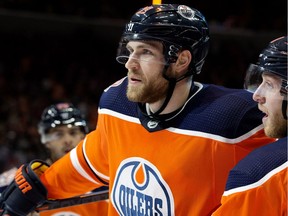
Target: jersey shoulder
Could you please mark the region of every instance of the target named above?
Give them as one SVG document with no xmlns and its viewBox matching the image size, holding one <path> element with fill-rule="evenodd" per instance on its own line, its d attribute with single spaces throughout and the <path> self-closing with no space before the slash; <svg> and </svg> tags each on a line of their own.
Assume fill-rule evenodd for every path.
<svg viewBox="0 0 288 216">
<path fill-rule="evenodd" d="M 258 110 L 257 103 L 253 101 L 251 92 L 241 89 L 232 89 L 214 85 L 209 85 L 205 84 L 202 88 L 189 102 L 182 114 L 185 118 L 181 126 L 184 129 L 188 129 L 214 134 L 228 138 L 235 138 L 245 134 L 262 124 L 263 113 Z"/>
<path fill-rule="evenodd" d="M 255 150 L 250 153 L 244 158 L 230 171 L 228 179 L 225 190 L 229 190 L 235 188 L 251 184 L 257 182 L 270 172 L 274 170 L 282 165 L 287 162 L 287 137 L 278 140 L 272 143 L 266 145 Z"/>
<path fill-rule="evenodd" d="M 137 103 L 136 103 L 129 101 L 126 95 L 127 85 L 127 77 L 125 77 L 117 81 L 104 90 L 99 102 L 99 109 L 108 109 L 125 115 L 136 116 L 137 114 Z"/>
</svg>

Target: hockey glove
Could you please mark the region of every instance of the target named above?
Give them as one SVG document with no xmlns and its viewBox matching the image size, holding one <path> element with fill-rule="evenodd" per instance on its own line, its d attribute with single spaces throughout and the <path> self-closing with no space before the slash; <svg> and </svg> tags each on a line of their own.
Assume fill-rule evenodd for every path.
<svg viewBox="0 0 288 216">
<path fill-rule="evenodd" d="M 0 200 L 0 207 L 3 211 L 0 215 L 11 216 L 22 216 L 26 215 L 35 209 L 38 205 L 43 203 L 47 197 L 47 190 L 41 182 L 39 178 L 42 174 L 49 166 L 46 162 L 39 160 L 35 160 L 27 164 L 22 165 L 17 171 L 14 179 L 11 184 L 7 187 L 1 195 Z"/>
</svg>

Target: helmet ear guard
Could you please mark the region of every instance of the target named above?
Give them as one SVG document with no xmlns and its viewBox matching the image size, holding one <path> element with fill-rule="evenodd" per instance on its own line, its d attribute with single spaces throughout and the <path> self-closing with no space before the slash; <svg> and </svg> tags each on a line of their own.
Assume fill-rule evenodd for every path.
<svg viewBox="0 0 288 216">
<path fill-rule="evenodd" d="M 174 63 L 176 62 L 178 58 L 178 54 L 181 48 L 182 47 L 180 47 L 176 45 L 170 45 L 168 48 L 169 51 L 165 52 L 164 51 L 164 56 L 166 52 L 168 54 L 165 58 L 167 59 L 167 63 L 169 64 Z"/>
</svg>

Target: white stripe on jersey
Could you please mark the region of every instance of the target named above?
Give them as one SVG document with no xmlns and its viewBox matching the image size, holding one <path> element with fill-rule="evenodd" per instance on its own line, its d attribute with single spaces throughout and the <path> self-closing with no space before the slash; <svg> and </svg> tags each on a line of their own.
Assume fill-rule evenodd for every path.
<svg viewBox="0 0 288 216">
<path fill-rule="evenodd" d="M 164 129 L 173 133 L 191 136 L 206 138 L 222 142 L 229 144 L 235 144 L 243 141 L 247 139 L 264 128 L 263 123 L 252 130 L 241 136 L 233 139 L 228 138 L 221 136 L 203 132 L 188 130 L 175 128 L 169 127 L 171 128 Z M 141 124 L 139 119 L 135 117 L 133 117 L 107 109 L 100 109 L 98 110 L 99 114 L 106 114 L 121 119 L 125 121 Z"/>
<path fill-rule="evenodd" d="M 271 171 L 258 181 L 249 185 L 243 186 L 242 187 L 234 188 L 224 192 L 223 195 L 224 196 L 228 196 L 235 193 L 240 192 L 241 192 L 255 188 L 261 186 L 263 184 L 276 174 L 280 172 L 288 167 L 288 161 L 286 162 L 280 166 Z"/>
<path fill-rule="evenodd" d="M 75 148 L 70 151 L 70 159 L 74 168 L 76 169 L 79 174 L 88 180 L 96 184 L 100 185 L 100 183 L 95 181 L 82 167 L 78 159 L 77 155 L 76 148 Z"/>
<path fill-rule="evenodd" d="M 171 128 L 167 128 L 168 131 L 179 134 L 193 136 L 201 137 L 210 139 L 222 142 L 229 144 L 235 144 L 243 141 L 247 139 L 256 133 L 263 129 L 263 123 L 252 130 L 241 136 L 236 138 L 232 139 L 217 135 L 196 131 L 187 130 L 175 128 L 169 127 Z"/>
<path fill-rule="evenodd" d="M 103 174 L 96 170 L 95 168 L 91 163 L 88 157 L 87 156 L 85 148 L 86 144 L 86 140 L 87 138 L 84 139 L 83 148 L 83 152 L 85 159 L 89 165 L 90 169 L 92 169 L 92 170 L 95 174 L 101 178 L 106 179 L 104 180 L 109 181 L 110 179 L 110 177 Z"/>
</svg>

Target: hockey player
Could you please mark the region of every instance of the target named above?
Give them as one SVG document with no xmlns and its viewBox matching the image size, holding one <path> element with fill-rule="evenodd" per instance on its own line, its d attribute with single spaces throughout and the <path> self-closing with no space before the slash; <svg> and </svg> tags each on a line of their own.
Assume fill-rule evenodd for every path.
<svg viewBox="0 0 288 216">
<path fill-rule="evenodd" d="M 42 114 L 41 119 L 38 125 L 38 129 L 41 139 L 42 143 L 49 152 L 49 156 L 46 160 L 47 164 L 51 164 L 59 159 L 72 150 L 85 136 L 88 132 L 88 128 L 87 123 L 82 114 L 80 110 L 70 103 L 63 102 L 51 105 L 44 109 Z M 40 212 L 40 216 L 49 216 L 57 213 L 57 215 L 81 216 L 85 216 L 89 215 L 89 212 L 95 212 L 95 216 L 103 216 L 107 215 L 108 207 L 107 200 L 98 202 L 59 209 Z M 36 216 L 36 212 L 32 214 Z"/>
<path fill-rule="evenodd" d="M 220 86 L 205 84 L 194 81 L 194 77 L 201 72 L 209 47 L 209 29 L 204 16 L 197 10 L 184 5 L 161 4 L 144 7 L 137 11 L 126 26 L 119 46 L 117 60 L 128 68 L 127 76 L 105 89 L 99 103 L 98 121 L 96 129 L 87 135 L 83 142 L 49 168 L 39 161 L 26 164 L 19 170 L 19 174 L 30 187 L 24 189 L 22 184 L 11 184 L 10 190 L 6 190 L 0 202 L 5 213 L 9 215 L 20 215 L 32 210 L 46 199 L 61 199 L 77 195 L 104 185 L 109 185 L 109 215 L 131 215 L 200 216 L 210 215 L 219 205 L 229 170 L 252 150 L 273 140 L 264 135 L 262 121 L 263 113 L 257 109 L 257 105 L 252 99 L 252 94 L 245 90 L 237 89 L 228 89 Z M 34 170 L 39 171 L 36 176 Z"/>
<path fill-rule="evenodd" d="M 288 164 L 287 157 L 287 92 L 288 88 L 287 81 L 287 36 L 272 40 L 267 47 L 260 53 L 258 64 L 252 64 L 247 71 L 246 81 L 248 89 L 255 91 L 252 98 L 258 103 L 258 108 L 265 113 L 263 120 L 264 128 L 266 135 L 279 139 L 275 142 L 259 148 L 253 151 L 236 165 L 231 171 L 228 178 L 225 191 L 222 198 L 222 205 L 212 216 L 244 216 L 253 216 L 257 215 L 266 216 L 287 215 L 287 168 Z"/>
</svg>

